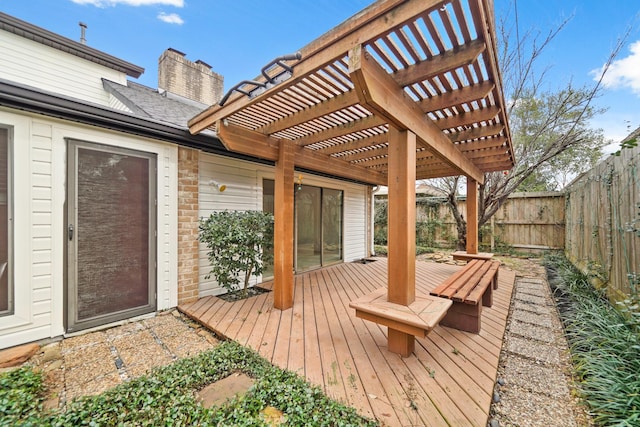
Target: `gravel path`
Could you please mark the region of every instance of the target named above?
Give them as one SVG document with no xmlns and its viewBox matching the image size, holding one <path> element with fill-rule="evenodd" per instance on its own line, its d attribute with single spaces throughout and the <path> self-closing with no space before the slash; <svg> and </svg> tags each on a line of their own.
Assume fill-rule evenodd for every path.
<svg viewBox="0 0 640 427">
<path fill-rule="evenodd" d="M 534 260 L 517 260 L 513 266 L 517 273 L 515 287 L 503 346 L 491 413 L 490 426 L 548 427 L 557 426 L 567 427 L 592 425 L 572 390 L 572 379 L 570 373 L 569 353 L 561 322 L 547 281 L 545 268 Z"/>
</svg>

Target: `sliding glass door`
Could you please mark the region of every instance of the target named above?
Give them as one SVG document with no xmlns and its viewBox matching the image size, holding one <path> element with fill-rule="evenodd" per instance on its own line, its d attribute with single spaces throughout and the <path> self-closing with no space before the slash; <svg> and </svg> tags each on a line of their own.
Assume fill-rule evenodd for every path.
<svg viewBox="0 0 640 427">
<path fill-rule="evenodd" d="M 343 191 L 339 190 L 307 185 L 295 185 L 294 242 L 294 266 L 297 273 L 343 261 Z M 273 180 L 264 179 L 263 184 L 263 211 L 273 213 L 274 201 L 273 195 L 274 187 Z M 268 277 L 273 274 L 272 266 L 265 272 L 264 277 Z"/>
</svg>

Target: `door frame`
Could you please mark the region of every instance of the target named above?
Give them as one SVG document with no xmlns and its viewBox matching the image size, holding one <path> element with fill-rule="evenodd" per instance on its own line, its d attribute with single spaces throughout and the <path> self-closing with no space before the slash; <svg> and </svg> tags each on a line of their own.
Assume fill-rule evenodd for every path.
<svg viewBox="0 0 640 427">
<path fill-rule="evenodd" d="M 64 260 L 64 330 L 69 333 L 104 325 L 144 314 L 155 312 L 158 306 L 157 297 L 157 214 L 157 191 L 158 187 L 157 176 L 158 159 L 156 153 L 98 143 L 72 138 L 65 138 L 67 152 L 66 183 L 66 197 L 64 211 L 64 239 L 65 243 Z M 148 215 L 149 219 L 148 248 L 148 304 L 130 309 L 123 310 L 97 316 L 83 320 L 79 320 L 77 314 L 77 220 L 77 162 L 78 158 L 77 153 L 80 148 L 144 158 L 149 161 L 149 194 Z M 69 239 L 69 224 L 74 225 L 74 234 L 73 239 Z"/>
</svg>

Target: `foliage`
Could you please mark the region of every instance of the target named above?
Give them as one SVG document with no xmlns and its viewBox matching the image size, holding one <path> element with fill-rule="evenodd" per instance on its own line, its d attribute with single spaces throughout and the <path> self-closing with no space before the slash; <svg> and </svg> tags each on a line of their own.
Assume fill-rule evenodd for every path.
<svg viewBox="0 0 640 427">
<path fill-rule="evenodd" d="M 374 247 L 375 254 L 379 256 L 387 256 L 388 254 L 387 246 L 385 245 L 379 245 L 375 244 Z"/>
<path fill-rule="evenodd" d="M 387 240 L 388 202 L 386 199 L 376 199 L 374 205 L 374 245 L 387 245 Z"/>
<path fill-rule="evenodd" d="M 613 153 L 611 154 L 615 156 L 620 156 L 623 149 L 630 149 L 634 148 L 638 146 L 638 139 L 636 136 L 635 138 L 627 139 L 623 140 L 620 144 L 620 149 Z"/>
<path fill-rule="evenodd" d="M 266 425 L 259 412 L 268 406 L 273 406 L 284 413 L 289 425 L 331 426 L 374 426 L 376 422 L 360 417 L 355 410 L 326 397 L 319 388 L 310 385 L 295 374 L 272 366 L 255 352 L 232 342 L 224 342 L 213 349 L 192 358 L 179 360 L 171 365 L 155 370 L 150 374 L 120 385 L 100 395 L 81 398 L 70 403 L 64 412 L 41 413 L 38 396 L 42 386 L 41 378 L 29 368 L 0 376 L 3 410 L 0 425 L 28 425 L 57 426 L 84 425 L 97 426 L 130 425 L 142 426 L 179 425 L 217 426 L 222 425 L 247 426 Z M 207 409 L 198 403 L 194 391 L 237 372 L 243 372 L 256 379 L 256 383 L 244 397 L 234 399 L 219 407 Z M 10 394 L 14 399 L 9 404 L 22 406 L 22 415 L 12 418 L 7 417 L 14 408 L 7 406 L 5 398 Z"/>
<path fill-rule="evenodd" d="M 608 302 L 603 289 L 599 290 L 590 285 L 588 276 L 576 269 L 566 258 L 555 255 L 546 258 L 545 262 L 549 271 L 550 283 L 559 302 L 559 306 L 570 345 L 575 372 L 578 378 L 580 391 L 597 425 L 610 425 L 631 426 L 640 424 L 640 342 L 640 317 L 637 301 L 625 303 L 622 310 L 617 309 Z"/>
<path fill-rule="evenodd" d="M 43 382 L 42 373 L 33 371 L 31 368 L 21 368 L 0 374 L 0 425 L 37 425 L 39 414 L 42 409 L 43 394 L 42 392 Z"/>
<path fill-rule="evenodd" d="M 207 245 L 209 251 L 207 255 L 212 268 L 210 273 L 207 277 L 214 276 L 218 283 L 229 291 L 235 290 L 240 282 L 240 275 L 244 276 L 244 290 L 245 294 L 251 276 L 258 276 L 262 274 L 266 265 L 271 263 L 273 239 L 273 215 L 267 212 L 255 211 L 222 211 L 212 213 L 209 218 L 201 219 L 199 229 L 199 240 Z"/>
<path fill-rule="evenodd" d="M 430 214 L 428 219 L 422 221 L 418 220 L 415 225 L 416 243 L 417 246 L 430 247 L 436 246 L 436 235 L 439 230 L 443 228 L 444 224 L 443 220 L 438 217 L 434 217 L 437 213 L 437 209 Z M 374 223 L 374 244 L 382 246 L 387 245 L 388 225 L 387 227 L 388 217 L 388 201 L 384 199 L 382 200 L 376 200 L 375 204 Z M 427 208 L 432 210 L 442 203 L 441 199 L 436 200 L 432 198 L 422 198 L 417 200 L 417 205 L 423 209 Z"/>
</svg>

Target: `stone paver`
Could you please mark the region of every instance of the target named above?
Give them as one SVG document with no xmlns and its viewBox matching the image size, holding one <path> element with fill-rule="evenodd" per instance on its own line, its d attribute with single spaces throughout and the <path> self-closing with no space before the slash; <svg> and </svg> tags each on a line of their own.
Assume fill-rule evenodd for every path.
<svg viewBox="0 0 640 427">
<path fill-rule="evenodd" d="M 218 342 L 211 333 L 173 311 L 168 313 L 163 313 L 152 318 L 128 323 L 102 331 L 93 332 L 64 339 L 41 348 L 39 353 L 27 363 L 45 371 L 48 396 L 44 406 L 49 409 L 62 408 L 73 399 L 83 396 L 99 394 L 123 382 L 149 372 L 153 368 L 167 365 L 178 359 L 193 356 L 214 346 Z"/>
<path fill-rule="evenodd" d="M 512 316 L 513 319 L 528 323 L 542 327 L 552 328 L 553 324 L 551 316 L 547 314 L 538 314 L 528 310 L 523 310 L 521 306 L 520 309 L 516 309 L 517 303 L 514 306 L 514 310 Z"/>
<path fill-rule="evenodd" d="M 551 364 L 558 364 L 560 361 L 560 354 L 557 348 L 551 345 L 545 344 L 536 340 L 529 339 L 513 336 L 506 338 L 506 347 L 507 351 L 520 356 L 541 362 Z"/>
<path fill-rule="evenodd" d="M 534 314 L 540 315 L 546 319 L 550 319 L 553 311 L 556 309 L 545 305 L 537 304 L 529 301 L 515 300 L 512 302 L 513 306 L 513 310 L 519 312 L 528 312 Z M 537 319 L 531 323 L 539 324 Z"/>
<path fill-rule="evenodd" d="M 523 322 L 514 319 L 511 322 L 508 329 L 511 334 L 525 338 L 537 340 L 551 345 L 556 339 L 554 332 L 548 328 L 542 328 L 538 326 Z"/>
</svg>

